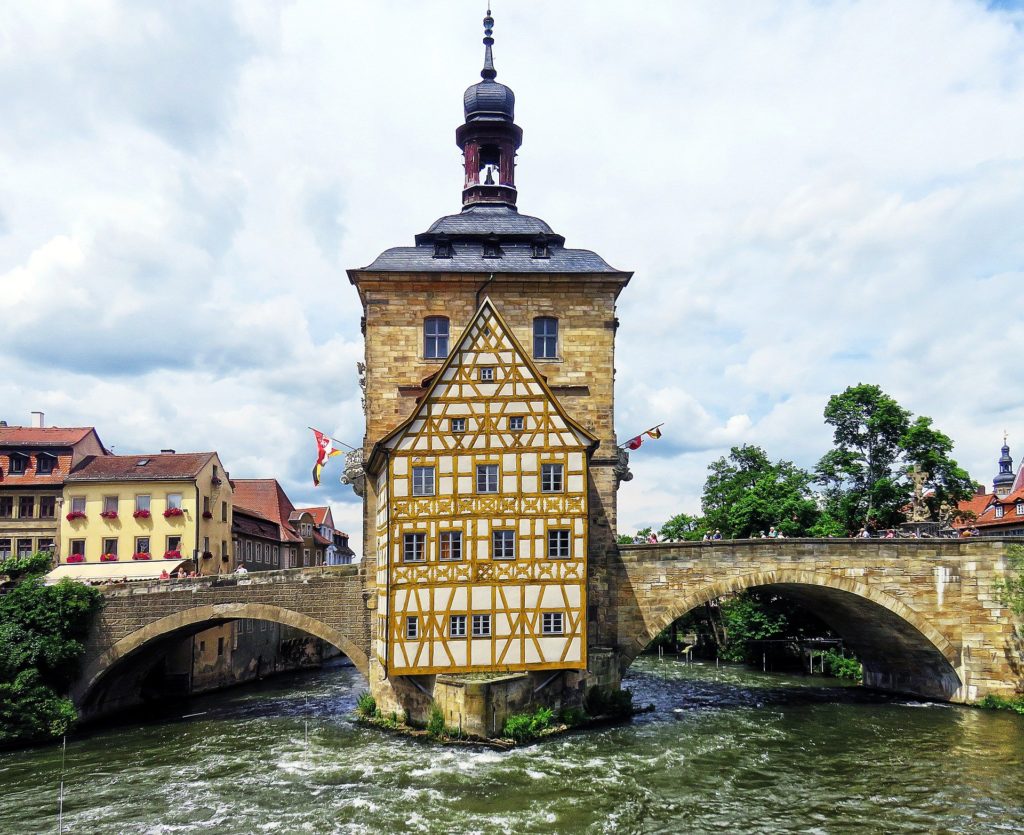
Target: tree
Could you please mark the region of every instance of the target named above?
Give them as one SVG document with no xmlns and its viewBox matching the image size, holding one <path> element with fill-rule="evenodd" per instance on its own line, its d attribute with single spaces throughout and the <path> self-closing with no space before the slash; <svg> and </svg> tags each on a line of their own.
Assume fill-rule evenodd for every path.
<svg viewBox="0 0 1024 835">
<path fill-rule="evenodd" d="M 788 461 L 771 462 L 764 450 L 756 446 L 744 445 L 732 448 L 730 454 L 711 463 L 702 498 L 705 528 L 709 530 L 720 530 L 725 538 L 741 538 L 755 536 L 773 526 L 788 536 L 804 535 L 817 519 L 818 509 L 811 487 L 812 475 Z"/>
<path fill-rule="evenodd" d="M 91 622 L 102 601 L 98 590 L 67 579 L 49 587 L 43 583 L 43 576 L 50 566 L 49 554 L 37 554 L 30 557 L 9 559 L 0 563 L 0 574 L 7 577 L 7 590 L 0 598 L 0 745 L 44 739 L 65 733 L 76 719 L 75 709 L 65 694 L 75 677 Z"/>
<path fill-rule="evenodd" d="M 663 540 L 684 540 L 691 541 L 700 540 L 708 528 L 703 518 L 681 513 L 668 520 L 659 530 L 659 537 Z"/>
<path fill-rule="evenodd" d="M 906 507 L 911 503 L 913 488 L 909 473 L 915 464 L 926 473 L 927 502 L 934 515 L 943 503 L 955 503 L 970 496 L 974 489 L 970 477 L 949 456 L 953 446 L 949 437 L 933 428 L 931 418 L 922 417 L 912 420 L 912 415 L 876 385 L 859 383 L 830 398 L 824 412 L 825 422 L 833 427 L 833 447 L 816 465 L 816 479 L 824 488 L 824 523 L 831 523 L 852 533 L 864 525 L 892 527 L 904 520 Z"/>
</svg>

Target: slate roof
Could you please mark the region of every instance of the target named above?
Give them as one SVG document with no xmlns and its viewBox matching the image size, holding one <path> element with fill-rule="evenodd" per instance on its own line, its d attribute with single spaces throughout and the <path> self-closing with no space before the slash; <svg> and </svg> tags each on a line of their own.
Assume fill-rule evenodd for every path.
<svg viewBox="0 0 1024 835">
<path fill-rule="evenodd" d="M 416 244 L 431 242 L 436 235 L 444 234 L 456 239 L 467 235 L 484 236 L 495 234 L 502 236 L 520 235 L 532 238 L 540 234 L 556 236 L 558 243 L 564 243 L 564 238 L 555 234 L 550 226 L 544 221 L 535 217 L 521 214 L 514 208 L 503 205 L 472 205 L 458 214 L 444 216 L 435 221 L 426 232 L 416 236 Z"/>
<path fill-rule="evenodd" d="M 94 481 L 148 481 L 194 479 L 216 453 L 212 452 L 197 453 L 153 454 L 88 456 L 74 468 L 67 478 L 67 482 Z"/>
</svg>

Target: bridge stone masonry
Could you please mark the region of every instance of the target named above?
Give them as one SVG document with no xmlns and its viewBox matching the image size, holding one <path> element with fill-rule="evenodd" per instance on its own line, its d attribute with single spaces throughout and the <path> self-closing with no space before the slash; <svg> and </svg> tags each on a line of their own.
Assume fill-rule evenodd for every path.
<svg viewBox="0 0 1024 835">
<path fill-rule="evenodd" d="M 1008 611 L 1000 601 L 997 585 L 1006 570 L 1005 550 L 1014 540 L 980 538 L 955 540 L 801 539 L 679 543 L 624 546 L 603 581 L 614 605 L 600 614 L 599 634 L 614 634 L 622 672 L 661 630 L 692 609 L 728 593 L 757 588 L 777 591 L 811 610 L 834 629 L 863 661 L 866 686 L 952 702 L 973 702 L 989 694 L 1010 695 L 1024 682 L 1024 649 Z"/>
<path fill-rule="evenodd" d="M 87 640 L 80 678 L 70 694 L 84 716 L 102 712 L 105 686 L 131 661 L 164 641 L 180 639 L 210 627 L 236 619 L 264 620 L 294 627 L 336 646 L 366 675 L 370 639 L 367 600 L 358 566 L 333 566 L 272 571 L 182 580 L 166 580 L 137 584 L 108 586 L 104 590 L 104 605 Z"/>
</svg>

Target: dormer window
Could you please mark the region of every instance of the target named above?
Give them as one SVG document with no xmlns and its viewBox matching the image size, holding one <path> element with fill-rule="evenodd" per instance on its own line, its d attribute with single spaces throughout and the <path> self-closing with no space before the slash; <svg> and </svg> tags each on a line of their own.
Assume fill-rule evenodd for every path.
<svg viewBox="0 0 1024 835">
<path fill-rule="evenodd" d="M 433 256 L 435 259 L 439 258 L 448 259 L 452 258 L 454 253 L 452 242 L 445 236 L 440 236 L 435 240 L 434 247 L 434 252 Z"/>
<path fill-rule="evenodd" d="M 550 250 L 545 236 L 541 235 L 534 239 L 531 245 L 533 258 L 550 258 Z"/>
<path fill-rule="evenodd" d="M 1005 510 L 1002 505 L 997 505 L 995 508 L 995 518 L 1003 518 Z"/>
<path fill-rule="evenodd" d="M 491 235 L 483 241 L 483 258 L 500 258 L 503 254 L 500 244 L 500 239 L 495 235 Z"/>
<path fill-rule="evenodd" d="M 1016 502 L 1015 512 L 1017 516 L 1024 516 L 1024 502 Z"/>
<path fill-rule="evenodd" d="M 11 452 L 9 458 L 9 475 L 20 475 L 25 473 L 28 467 L 29 460 L 29 456 L 15 452 Z"/>
<path fill-rule="evenodd" d="M 50 474 L 56 469 L 57 463 L 57 457 L 47 453 L 41 453 L 37 455 L 36 466 L 37 474 L 44 475 Z"/>
</svg>

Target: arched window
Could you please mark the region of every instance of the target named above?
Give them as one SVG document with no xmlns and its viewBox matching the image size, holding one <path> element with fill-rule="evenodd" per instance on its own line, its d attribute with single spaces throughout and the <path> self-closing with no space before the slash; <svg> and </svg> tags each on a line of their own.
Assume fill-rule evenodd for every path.
<svg viewBox="0 0 1024 835">
<path fill-rule="evenodd" d="M 442 359 L 447 358 L 449 337 L 449 318 L 436 316 L 424 319 L 424 357 L 428 359 Z"/>
<path fill-rule="evenodd" d="M 550 317 L 536 317 L 534 321 L 534 358 L 543 359 L 554 359 L 558 357 L 557 347 L 558 343 L 558 319 Z"/>
</svg>

